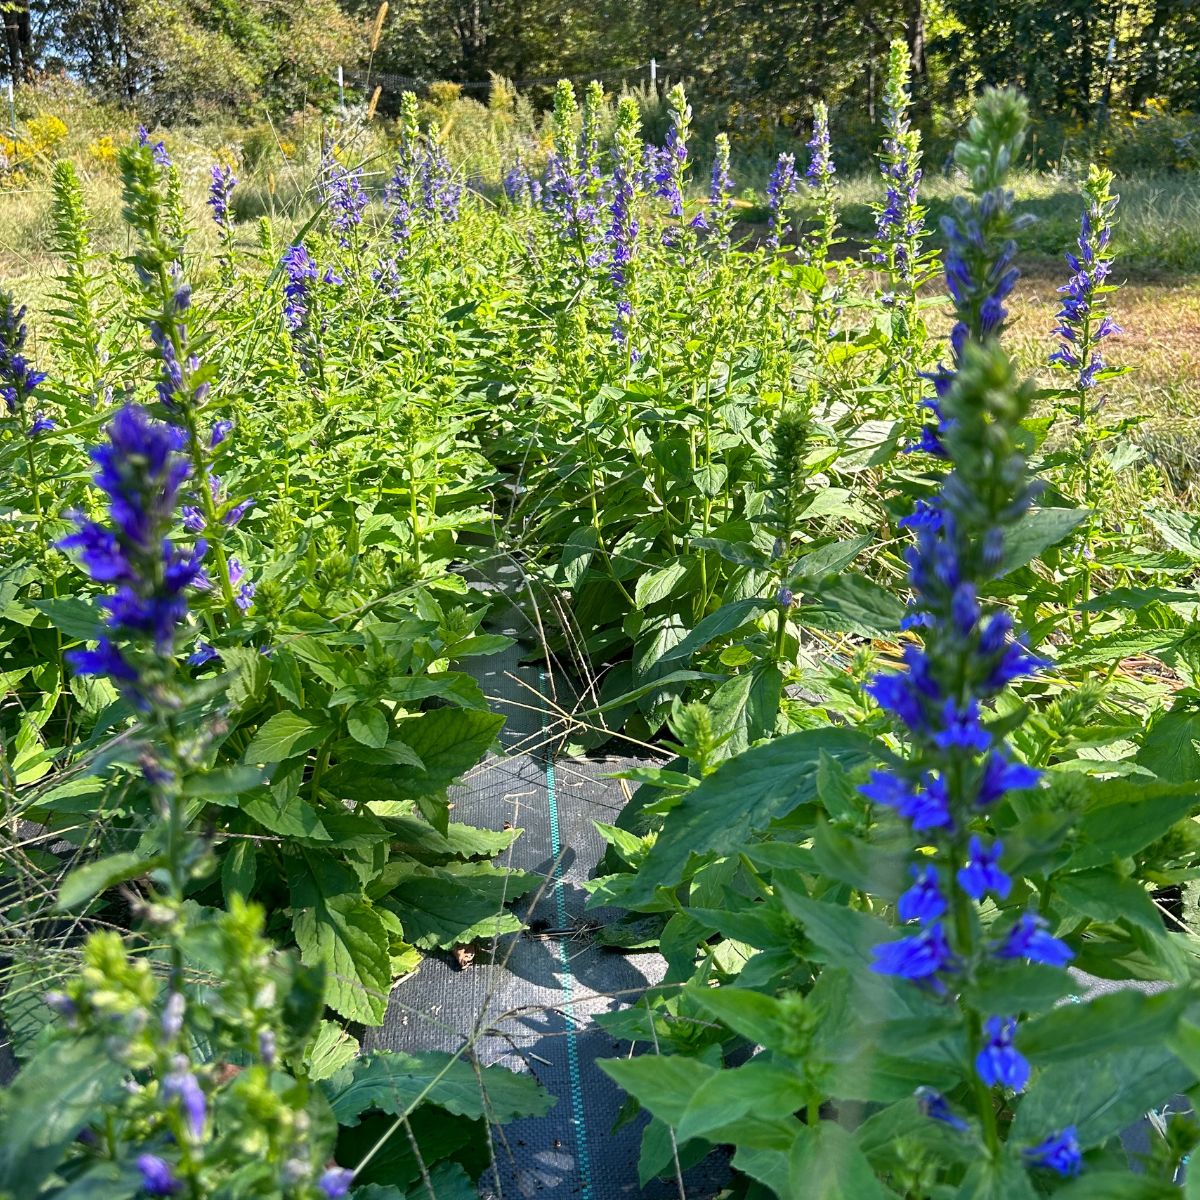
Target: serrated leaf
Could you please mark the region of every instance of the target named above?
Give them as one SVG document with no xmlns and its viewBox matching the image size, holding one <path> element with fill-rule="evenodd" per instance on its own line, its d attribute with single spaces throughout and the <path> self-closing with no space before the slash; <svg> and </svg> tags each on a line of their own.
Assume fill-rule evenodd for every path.
<svg viewBox="0 0 1200 1200">
<path fill-rule="evenodd" d="M 147 859 L 135 853 L 128 852 L 108 856 L 71 871 L 63 881 L 55 907 L 59 911 L 67 911 L 79 907 L 116 884 L 145 875 L 163 865 L 165 860 L 160 856 Z"/>
<path fill-rule="evenodd" d="M 247 763 L 277 763 L 306 753 L 321 743 L 332 731 L 332 724 L 317 714 L 287 711 L 273 715 L 259 728 L 245 752 L 244 759 Z"/>
<path fill-rule="evenodd" d="M 377 708 L 362 706 L 353 708 L 347 715 L 347 731 L 354 740 L 366 746 L 378 749 L 388 745 L 389 727 L 386 715 Z"/>
<path fill-rule="evenodd" d="M 361 1060 L 351 1068 L 344 1069 L 322 1085 L 339 1126 L 356 1126 L 363 1113 L 374 1110 L 396 1116 L 408 1114 L 421 1102 L 434 1104 L 457 1116 L 489 1120 L 501 1124 L 523 1117 L 543 1117 L 556 1101 L 531 1076 L 518 1074 L 498 1065 L 479 1069 L 465 1057 L 432 1051 L 415 1054 L 382 1051 Z"/>
</svg>

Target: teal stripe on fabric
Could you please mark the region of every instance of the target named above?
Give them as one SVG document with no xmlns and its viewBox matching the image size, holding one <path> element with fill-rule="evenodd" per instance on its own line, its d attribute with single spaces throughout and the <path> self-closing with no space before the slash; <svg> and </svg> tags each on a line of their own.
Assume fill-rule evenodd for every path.
<svg viewBox="0 0 1200 1200">
<path fill-rule="evenodd" d="M 587 1137 L 577 1033 L 578 1027 L 573 1009 L 574 979 L 570 963 L 569 942 L 561 936 L 558 941 L 563 998 L 562 1009 L 566 1023 L 566 1041 L 570 1090 L 571 1118 L 583 1200 L 592 1200 L 592 1185 L 590 1155 Z M 554 878 L 553 889 L 556 925 L 560 930 L 567 927 L 566 900 L 561 861 L 561 843 L 553 758 L 548 754 L 545 765 Z M 542 672 L 542 685 L 547 682 Z"/>
</svg>

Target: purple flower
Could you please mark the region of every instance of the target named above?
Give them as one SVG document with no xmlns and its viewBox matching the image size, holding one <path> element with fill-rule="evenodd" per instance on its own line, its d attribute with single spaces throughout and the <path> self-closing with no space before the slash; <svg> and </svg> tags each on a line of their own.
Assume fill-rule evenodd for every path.
<svg viewBox="0 0 1200 1200">
<path fill-rule="evenodd" d="M 183 1066 L 164 1077 L 162 1088 L 163 1097 L 167 1100 L 179 1100 L 189 1134 L 194 1143 L 202 1139 L 207 1113 L 207 1102 L 204 1092 L 194 1074 Z"/>
<path fill-rule="evenodd" d="M 180 487 L 190 473 L 190 464 L 178 451 L 182 443 L 179 430 L 150 419 L 140 407 L 130 404 L 118 410 L 108 428 L 108 443 L 90 452 L 98 468 L 94 481 L 109 500 L 109 525 L 77 518 L 78 530 L 59 542 L 60 549 L 79 551 L 82 564 L 96 582 L 118 584 L 116 592 L 103 601 L 108 636 L 94 649 L 68 652 L 68 659 L 79 673 L 107 674 L 120 683 L 135 684 L 139 675 L 127 653 L 113 644 L 118 641 L 150 652 L 163 663 L 172 657 L 176 631 L 188 613 L 186 589 L 204 584 L 201 562 L 207 546 L 200 540 L 192 550 L 176 549 L 169 538 Z M 145 699 L 134 686 L 130 693 L 144 704 Z"/>
<path fill-rule="evenodd" d="M 255 503 L 255 498 L 250 497 L 243 500 L 226 512 L 222 519 L 223 524 L 229 527 L 236 526 L 245 514 Z"/>
<path fill-rule="evenodd" d="M 1012 886 L 1012 879 L 998 867 L 999 859 L 1002 853 L 1002 843 L 997 841 L 988 849 L 977 836 L 971 836 L 969 844 L 969 862 L 956 873 L 959 884 L 972 899 L 980 902 L 989 891 L 1002 900 L 1008 897 Z"/>
<path fill-rule="evenodd" d="M 227 419 L 220 419 L 214 423 L 210 434 L 209 445 L 210 449 L 214 449 L 220 445 L 226 438 L 233 428 L 233 422 Z"/>
<path fill-rule="evenodd" d="M 176 1178 L 170 1165 L 161 1157 L 148 1153 L 143 1153 L 136 1158 L 135 1163 L 141 1177 L 142 1190 L 150 1197 L 169 1197 L 179 1193 L 182 1185 Z"/>
<path fill-rule="evenodd" d="M 26 311 L 24 306 L 18 308 L 10 294 L 0 289 L 0 398 L 4 399 L 8 414 L 13 415 L 22 409 L 37 387 L 46 377 L 44 372 L 34 370 L 23 354 L 27 338 Z M 39 415 L 35 424 L 44 418 Z"/>
<path fill-rule="evenodd" d="M 214 221 L 223 231 L 228 232 L 232 226 L 229 209 L 231 194 L 238 181 L 231 168 L 220 165 L 212 165 L 208 204 L 212 208 Z"/>
<path fill-rule="evenodd" d="M 300 331 L 306 324 L 310 299 L 309 286 L 317 277 L 317 267 L 302 243 L 289 247 L 282 256 L 282 263 L 287 279 L 284 290 L 284 319 L 286 327 L 294 333 Z"/>
<path fill-rule="evenodd" d="M 188 663 L 194 666 L 201 666 L 220 657 L 218 653 L 209 643 L 198 640 L 194 650 L 187 658 Z"/>
<path fill-rule="evenodd" d="M 50 432 L 57 428 L 55 421 L 42 413 L 37 413 L 28 431 L 28 436 L 32 439 L 37 437 L 44 433 Z"/>
<path fill-rule="evenodd" d="M 318 1180 L 318 1185 L 326 1197 L 332 1200 L 337 1200 L 348 1195 L 354 1178 L 354 1173 L 350 1169 L 334 1166 L 325 1170 Z"/>
<path fill-rule="evenodd" d="M 943 1095 L 930 1087 L 919 1087 L 914 1094 L 919 1109 L 925 1116 L 945 1124 L 960 1132 L 966 1132 L 969 1128 L 967 1122 L 953 1113 Z"/>
<path fill-rule="evenodd" d="M 238 608 L 244 612 L 251 608 L 256 588 L 256 584 L 246 578 L 245 570 L 238 559 L 234 557 L 228 561 L 228 576 L 231 586 L 237 589 L 235 597 Z"/>
<path fill-rule="evenodd" d="M 782 152 L 778 157 L 770 178 L 767 189 L 770 232 L 767 245 L 773 250 L 780 249 L 783 239 L 792 231 L 787 219 L 788 202 L 797 192 L 797 184 L 794 155 Z"/>
<path fill-rule="evenodd" d="M 942 750 L 960 749 L 978 752 L 986 750 L 991 746 L 991 737 L 981 723 L 979 703 L 973 700 L 964 708 L 957 707 L 953 700 L 947 700 L 941 714 L 944 727 L 934 735 L 934 743 Z"/>
<path fill-rule="evenodd" d="M 321 191 L 321 198 L 331 213 L 331 225 L 342 248 L 350 248 L 351 231 L 361 223 L 368 198 L 361 185 L 362 168 L 346 169 L 330 155 L 324 163 Z"/>
<path fill-rule="evenodd" d="M 1066 943 L 1047 932 L 1048 922 L 1037 914 L 1026 912 L 1019 919 L 996 949 L 997 957 L 1011 959 L 1020 958 L 1032 963 L 1039 963 L 1054 967 L 1064 967 L 1075 957 L 1074 952 Z"/>
<path fill-rule="evenodd" d="M 984 1030 L 987 1040 L 975 1059 L 976 1071 L 987 1086 L 1002 1086 L 1017 1092 L 1023 1091 L 1029 1080 L 1030 1070 L 1028 1062 L 1015 1048 L 1013 1041 L 1017 1026 L 1016 1020 L 1010 1017 L 1004 1018 L 992 1016 L 985 1023 Z"/>
<path fill-rule="evenodd" d="M 836 170 L 831 158 L 830 135 L 828 120 L 828 110 L 824 104 L 820 103 L 815 107 L 811 138 L 807 144 L 810 155 L 806 178 L 810 186 L 815 188 L 828 186 Z"/>
<path fill-rule="evenodd" d="M 1041 772 L 1023 763 L 1010 761 L 1001 753 L 993 751 L 986 760 L 976 800 L 979 805 L 984 806 L 993 803 L 1008 791 L 1034 787 L 1041 780 Z"/>
<path fill-rule="evenodd" d="M 1037 1145 L 1023 1150 L 1022 1154 L 1028 1164 L 1032 1166 L 1046 1168 L 1066 1177 L 1078 1175 L 1082 1167 L 1081 1147 L 1078 1141 L 1075 1125 L 1071 1125 L 1058 1132 L 1050 1135 Z"/>
<path fill-rule="evenodd" d="M 915 883 L 898 898 L 897 913 L 901 921 L 919 921 L 926 924 L 944 915 L 947 910 L 947 902 L 940 888 L 937 870 L 932 865 L 923 867 L 914 865 L 909 868 Z"/>
<path fill-rule="evenodd" d="M 874 961 L 870 967 L 877 973 L 901 977 L 916 981 L 930 980 L 939 973 L 953 969 L 955 960 L 940 923 L 935 921 L 914 935 L 873 947 Z"/>
</svg>

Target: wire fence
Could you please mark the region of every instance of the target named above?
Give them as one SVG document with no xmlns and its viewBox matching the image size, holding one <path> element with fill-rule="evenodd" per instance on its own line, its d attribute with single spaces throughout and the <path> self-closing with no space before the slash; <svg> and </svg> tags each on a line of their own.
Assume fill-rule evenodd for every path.
<svg viewBox="0 0 1200 1200">
<path fill-rule="evenodd" d="M 346 85 L 369 90 L 378 87 L 389 93 L 404 91 L 424 92 L 436 83 L 448 82 L 465 92 L 487 92 L 495 86 L 494 79 L 460 81 L 439 79 L 381 71 L 345 71 L 342 76 Z M 540 87 L 552 87 L 561 79 L 577 82 L 603 81 L 608 80 L 657 82 L 659 74 L 669 74 L 672 67 L 653 59 L 648 62 L 576 74 L 564 74 L 541 77 L 511 79 L 504 77 L 505 82 L 519 90 Z"/>
</svg>

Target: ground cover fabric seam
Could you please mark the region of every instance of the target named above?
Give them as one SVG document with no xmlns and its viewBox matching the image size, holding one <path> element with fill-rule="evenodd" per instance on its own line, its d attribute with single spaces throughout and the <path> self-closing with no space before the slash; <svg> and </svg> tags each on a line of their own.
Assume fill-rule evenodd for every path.
<svg viewBox="0 0 1200 1200">
<path fill-rule="evenodd" d="M 577 1027 L 573 1003 L 573 973 L 570 961 L 569 942 L 561 936 L 558 941 L 558 955 L 562 974 L 563 1010 L 566 1026 L 566 1045 L 570 1086 L 571 1123 L 575 1136 L 576 1160 L 580 1176 L 583 1200 L 592 1200 L 590 1159 L 583 1103 L 583 1093 L 577 1041 Z M 551 848 L 554 879 L 553 887 L 556 921 L 560 929 L 566 929 L 567 915 L 561 857 L 562 853 L 559 826 L 553 755 L 546 747 L 545 767 Z M 540 685 L 544 688 L 548 679 L 543 669 L 539 673 Z M 546 729 L 544 712 L 539 720 L 544 735 Z"/>
</svg>

